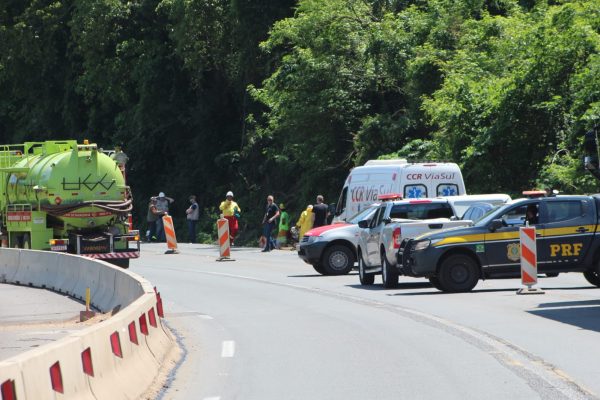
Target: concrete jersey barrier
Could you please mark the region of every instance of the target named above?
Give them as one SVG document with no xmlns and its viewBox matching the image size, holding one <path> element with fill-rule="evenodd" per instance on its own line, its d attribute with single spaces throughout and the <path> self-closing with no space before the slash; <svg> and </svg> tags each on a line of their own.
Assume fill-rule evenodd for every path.
<svg viewBox="0 0 600 400">
<path fill-rule="evenodd" d="M 104 262 L 66 254 L 38 251 L 0 248 L 0 282 L 44 288 L 67 294 L 78 299 L 84 299 L 86 287 L 92 289 L 92 305 L 101 311 L 114 313 L 108 319 L 56 341 L 0 362 L 0 399 L 5 400 L 84 399 L 134 399 L 140 397 L 153 383 L 165 358 L 175 344 L 172 336 L 164 326 L 158 313 L 162 308 L 162 301 L 149 282 L 135 274 Z"/>
</svg>

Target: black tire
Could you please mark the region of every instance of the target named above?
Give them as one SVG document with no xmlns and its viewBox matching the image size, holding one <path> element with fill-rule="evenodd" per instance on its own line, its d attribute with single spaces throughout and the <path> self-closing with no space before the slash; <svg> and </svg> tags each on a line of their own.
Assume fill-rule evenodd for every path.
<svg viewBox="0 0 600 400">
<path fill-rule="evenodd" d="M 313 267 L 315 271 L 322 275 L 329 275 L 326 272 L 324 267 L 318 264 L 312 264 Z"/>
<path fill-rule="evenodd" d="M 398 286 L 398 270 L 388 262 L 385 252 L 382 252 L 381 254 L 382 274 L 383 287 L 387 288 L 394 288 Z"/>
<path fill-rule="evenodd" d="M 365 272 L 365 267 L 364 262 L 362 256 L 362 255 L 359 251 L 358 256 L 358 260 L 359 278 L 361 285 L 374 285 L 375 276 L 376 275 Z"/>
<path fill-rule="evenodd" d="M 327 249 L 323 255 L 322 262 L 323 267 L 327 275 L 344 275 L 349 273 L 352 269 L 355 261 L 353 253 L 348 247 L 341 245 L 333 245 Z"/>
<path fill-rule="evenodd" d="M 473 289 L 478 282 L 480 274 L 479 273 L 479 268 L 473 259 L 466 255 L 457 254 L 450 256 L 443 261 L 437 276 L 442 291 L 447 292 L 467 292 Z"/>
<path fill-rule="evenodd" d="M 106 261 L 114 265 L 124 269 L 128 269 L 129 267 L 129 265 L 130 259 L 108 259 L 104 261 Z"/>
<path fill-rule="evenodd" d="M 583 274 L 586 280 L 593 285 L 600 287 L 600 274 L 597 269 L 593 269 L 595 270 L 589 270 L 584 272 Z"/>
<path fill-rule="evenodd" d="M 436 277 L 430 277 L 429 280 L 430 282 L 434 287 L 435 288 L 441 291 L 443 290 L 441 286 L 438 278 Z"/>
<path fill-rule="evenodd" d="M 545 276 L 551 278 L 558 277 L 559 275 L 559 273 L 555 272 L 553 273 L 545 273 Z"/>
</svg>

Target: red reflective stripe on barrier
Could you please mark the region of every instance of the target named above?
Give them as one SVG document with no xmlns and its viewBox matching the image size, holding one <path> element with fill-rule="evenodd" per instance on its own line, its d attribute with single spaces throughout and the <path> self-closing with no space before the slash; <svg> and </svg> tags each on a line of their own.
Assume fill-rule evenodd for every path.
<svg viewBox="0 0 600 400">
<path fill-rule="evenodd" d="M 155 313 L 153 306 L 148 312 L 150 326 L 157 327 L 157 323 Z"/>
<path fill-rule="evenodd" d="M 157 311 L 158 315 L 160 318 L 164 318 L 164 314 L 162 300 L 162 299 L 159 292 L 157 295 L 158 299 L 157 300 Z"/>
<path fill-rule="evenodd" d="M 116 331 L 110 336 L 110 340 L 113 354 L 121 358 L 123 357 L 121 347 L 119 335 L 120 334 Z"/>
<path fill-rule="evenodd" d="M 94 372 L 91 354 L 91 348 L 89 347 L 81 353 L 83 369 L 84 373 L 90 376 L 94 376 Z"/>
<path fill-rule="evenodd" d="M 128 327 L 130 340 L 133 343 L 137 345 L 138 343 L 137 333 L 135 323 L 135 321 L 132 321 L 129 325 Z"/>
<path fill-rule="evenodd" d="M 145 314 L 142 314 L 139 319 L 140 326 L 140 330 L 144 335 L 148 335 L 149 333 Z"/>
<path fill-rule="evenodd" d="M 2 397 L 2 400 L 17 400 L 15 386 L 15 381 L 13 380 L 6 380 L 0 387 L 0 393 Z"/>
<path fill-rule="evenodd" d="M 60 364 L 57 360 L 57 362 L 53 364 L 50 368 L 50 373 L 52 388 L 55 391 L 60 393 L 64 393 Z"/>
</svg>

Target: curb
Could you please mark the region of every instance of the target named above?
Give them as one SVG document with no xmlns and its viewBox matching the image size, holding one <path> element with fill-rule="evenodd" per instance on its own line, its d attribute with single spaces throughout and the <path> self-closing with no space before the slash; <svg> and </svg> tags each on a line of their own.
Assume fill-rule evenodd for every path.
<svg viewBox="0 0 600 400">
<path fill-rule="evenodd" d="M 140 397 L 154 381 L 165 358 L 175 345 L 175 340 L 163 323 L 159 314 L 162 310 L 162 301 L 149 282 L 133 273 L 104 262 L 73 255 L 48 252 L 1 248 L 0 253 L 0 282 L 50 289 L 83 300 L 87 286 L 93 289 L 92 305 L 104 313 L 113 312 L 112 316 L 106 320 L 83 330 L 73 333 L 57 341 L 23 353 L 0 362 L 0 396 L 1 400 L 80 399 L 130 399 Z"/>
</svg>

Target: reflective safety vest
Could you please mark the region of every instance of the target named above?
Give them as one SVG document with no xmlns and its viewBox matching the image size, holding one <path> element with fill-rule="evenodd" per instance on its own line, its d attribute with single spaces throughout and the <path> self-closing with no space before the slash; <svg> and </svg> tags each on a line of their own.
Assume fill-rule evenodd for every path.
<svg viewBox="0 0 600 400">
<path fill-rule="evenodd" d="M 289 231 L 289 215 L 286 211 L 282 211 L 280 215 L 279 230 L 280 231 Z"/>
</svg>

